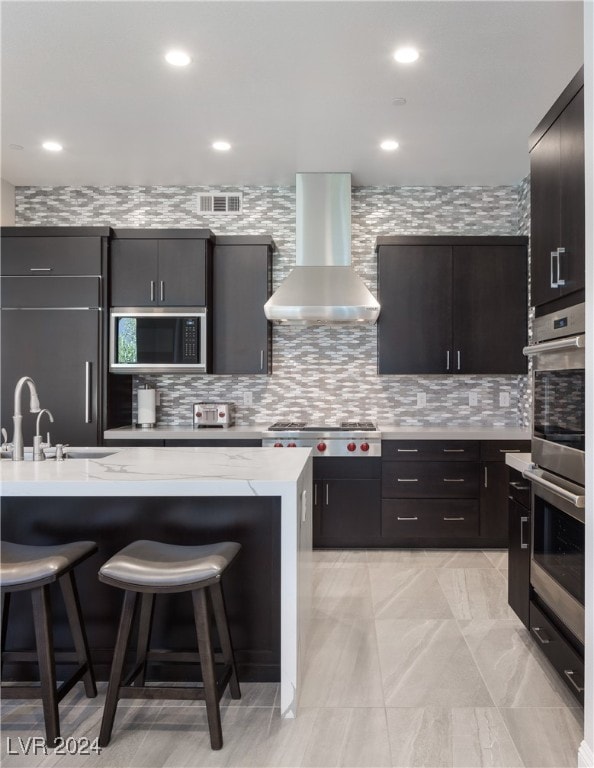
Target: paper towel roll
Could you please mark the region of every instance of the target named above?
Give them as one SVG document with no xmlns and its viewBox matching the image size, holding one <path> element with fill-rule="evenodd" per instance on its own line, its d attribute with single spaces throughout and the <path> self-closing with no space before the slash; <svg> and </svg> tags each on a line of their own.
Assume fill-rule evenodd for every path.
<svg viewBox="0 0 594 768">
<path fill-rule="evenodd" d="M 143 428 L 150 428 L 155 426 L 156 420 L 156 390 L 151 388 L 138 389 L 138 424 Z"/>
</svg>

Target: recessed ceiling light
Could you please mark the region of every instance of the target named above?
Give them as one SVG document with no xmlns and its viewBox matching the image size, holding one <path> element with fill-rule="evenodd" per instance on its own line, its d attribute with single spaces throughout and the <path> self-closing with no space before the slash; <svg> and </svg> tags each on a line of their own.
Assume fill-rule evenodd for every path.
<svg viewBox="0 0 594 768">
<path fill-rule="evenodd" d="M 11 150 L 22 150 L 24 149 L 23 145 L 12 143 L 8 145 Z"/>
<path fill-rule="evenodd" d="M 187 66 L 191 61 L 191 57 L 186 53 L 182 51 L 178 50 L 173 50 L 168 52 L 165 56 L 166 61 L 171 65 L 180 67 Z"/>
<path fill-rule="evenodd" d="M 226 141 L 221 140 L 213 142 L 212 147 L 214 149 L 218 151 L 227 151 L 231 149 L 231 144 Z"/>
<path fill-rule="evenodd" d="M 63 147 L 60 143 L 53 141 L 45 141 L 42 145 L 43 148 L 48 151 L 57 152 L 62 151 Z"/>
<path fill-rule="evenodd" d="M 399 63 L 410 63 L 414 62 L 419 58 L 419 54 L 418 50 L 412 47 L 403 47 L 396 50 L 394 54 L 394 59 Z"/>
<path fill-rule="evenodd" d="M 392 151 L 396 150 L 399 146 L 398 142 L 394 140 L 383 140 L 380 145 L 381 149 L 385 150 L 386 151 Z"/>
</svg>

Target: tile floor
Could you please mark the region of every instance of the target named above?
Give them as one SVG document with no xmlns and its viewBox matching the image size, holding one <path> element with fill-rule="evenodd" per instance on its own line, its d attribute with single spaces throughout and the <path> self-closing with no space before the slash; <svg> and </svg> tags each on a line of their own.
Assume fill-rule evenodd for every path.
<svg viewBox="0 0 594 768">
<path fill-rule="evenodd" d="M 314 551 L 314 618 L 299 717 L 294 721 L 281 720 L 275 707 L 278 693 L 276 684 L 244 684 L 242 701 L 224 698 L 222 712 L 225 747 L 219 752 L 210 751 L 204 706 L 199 703 L 121 701 L 111 745 L 98 755 L 22 754 L 28 737 L 42 735 L 40 706 L 30 702 L 7 702 L 3 705 L 1 759 L 3 767 L 123 768 L 239 766 L 287 766 L 418 767 L 524 766 L 561 768 L 577 765 L 577 752 L 582 736 L 582 712 L 507 605 L 506 564 L 505 551 Z M 104 684 L 96 700 L 85 699 L 80 685 L 61 704 L 63 736 L 93 739 L 98 735 L 105 689 Z"/>
</svg>

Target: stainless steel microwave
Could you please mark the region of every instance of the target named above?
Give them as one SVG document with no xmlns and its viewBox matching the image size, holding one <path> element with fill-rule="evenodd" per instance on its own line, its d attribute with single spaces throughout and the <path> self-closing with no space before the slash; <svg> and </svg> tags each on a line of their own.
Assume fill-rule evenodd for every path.
<svg viewBox="0 0 594 768">
<path fill-rule="evenodd" d="M 190 373 L 207 371 L 207 313 L 205 307 L 186 307 L 182 308 L 164 307 L 121 307 L 112 309 L 110 313 L 110 371 L 114 373 Z"/>
</svg>

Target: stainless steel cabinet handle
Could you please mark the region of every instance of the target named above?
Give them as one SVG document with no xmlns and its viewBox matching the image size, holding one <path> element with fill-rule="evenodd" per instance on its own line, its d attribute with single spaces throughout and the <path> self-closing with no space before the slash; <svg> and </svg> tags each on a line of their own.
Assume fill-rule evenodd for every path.
<svg viewBox="0 0 594 768">
<path fill-rule="evenodd" d="M 447 350 L 446 355 L 446 371 L 449 371 L 450 369 L 450 352 L 451 351 Z"/>
<path fill-rule="evenodd" d="M 551 642 L 549 638 L 545 638 L 540 636 L 538 633 L 543 631 L 542 628 L 538 627 L 532 627 L 532 630 L 535 635 L 541 644 L 548 644 Z"/>
<path fill-rule="evenodd" d="M 314 506 L 317 505 L 318 487 L 317 483 L 314 483 Z"/>
<path fill-rule="evenodd" d="M 558 287 L 558 283 L 555 277 L 555 262 L 557 254 L 556 250 L 550 253 L 550 287 L 554 288 Z M 557 270 L 558 268 L 558 261 L 557 263 Z"/>
<path fill-rule="evenodd" d="M 396 478 L 397 482 L 418 482 L 418 478 Z"/>
<path fill-rule="evenodd" d="M 461 517 L 443 517 L 443 520 L 446 521 L 462 521 L 465 519 L 462 515 Z"/>
<path fill-rule="evenodd" d="M 53 271 L 53 268 L 48 267 L 44 267 L 42 268 L 29 268 L 30 273 L 31 272 L 49 272 Z"/>
<path fill-rule="evenodd" d="M 418 449 L 403 449 L 399 448 L 398 447 L 397 452 L 402 453 L 400 452 L 413 453 L 417 453 L 418 451 Z"/>
<path fill-rule="evenodd" d="M 264 364 L 264 351 L 262 350 L 260 350 L 260 370 L 263 370 Z"/>
<path fill-rule="evenodd" d="M 530 486 L 528 485 L 524 485 L 519 481 L 510 481 L 510 486 L 517 490 L 530 490 Z"/>
<path fill-rule="evenodd" d="M 397 520 L 400 521 L 414 521 L 418 520 L 418 517 L 403 517 L 397 516 Z"/>
<path fill-rule="evenodd" d="M 517 453 L 521 452 L 521 449 L 517 448 L 515 449 L 499 449 L 499 452 L 502 453 L 506 453 L 508 452 L 513 453 Z"/>
<path fill-rule="evenodd" d="M 556 285 L 557 287 L 565 285 L 565 280 L 561 276 L 561 255 L 565 253 L 565 248 L 560 246 L 557 250 L 557 281 Z"/>
<path fill-rule="evenodd" d="M 459 449 L 461 448 L 455 449 L 444 449 L 446 448 L 442 449 L 444 453 L 461 453 L 465 452 L 465 449 Z"/>
<path fill-rule="evenodd" d="M 329 487 L 328 483 L 326 483 L 325 490 L 325 497 L 326 505 L 330 504 L 329 503 Z"/>
<path fill-rule="evenodd" d="M 155 281 L 151 280 L 150 283 L 150 300 L 152 303 L 155 299 Z"/>
<path fill-rule="evenodd" d="M 457 350 L 457 370 L 460 371 L 461 369 L 461 355 L 460 350 Z"/>
<path fill-rule="evenodd" d="M 164 281 L 160 281 L 160 301 L 164 301 Z"/>
<path fill-rule="evenodd" d="M 488 469 L 486 465 L 484 468 L 484 487 L 487 488 L 488 486 Z"/>
<path fill-rule="evenodd" d="M 584 687 L 580 687 L 575 681 L 574 678 L 575 672 L 572 670 L 564 670 L 564 674 L 567 678 L 571 684 L 578 693 L 582 693 L 584 691 Z"/>
<path fill-rule="evenodd" d="M 452 482 L 461 483 L 465 482 L 465 479 L 461 478 L 443 478 L 443 482 Z"/>
<path fill-rule="evenodd" d="M 91 361 L 86 361 L 85 364 L 85 423 L 92 423 L 92 406 L 91 399 L 92 383 L 91 381 L 92 365 Z"/>
<path fill-rule="evenodd" d="M 526 516 L 522 516 L 520 519 L 520 549 L 528 549 L 528 542 L 524 542 L 524 524 L 527 523 L 529 518 Z"/>
</svg>

